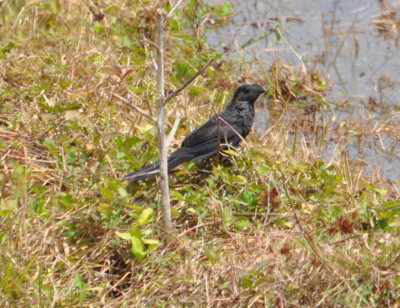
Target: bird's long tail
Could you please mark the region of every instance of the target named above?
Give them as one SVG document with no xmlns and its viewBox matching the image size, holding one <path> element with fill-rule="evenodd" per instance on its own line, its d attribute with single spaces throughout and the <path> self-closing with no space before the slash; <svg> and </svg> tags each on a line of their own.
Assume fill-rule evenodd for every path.
<svg viewBox="0 0 400 308">
<path fill-rule="evenodd" d="M 159 161 L 157 161 L 137 171 L 130 173 L 123 177 L 123 180 L 127 180 L 130 183 L 135 183 L 135 182 L 155 177 L 160 174 L 160 165 Z M 193 155 L 192 155 L 183 149 L 181 148 L 176 151 L 172 153 L 168 158 L 168 173 L 174 168 L 179 165 L 183 163 L 191 160 Z"/>
</svg>

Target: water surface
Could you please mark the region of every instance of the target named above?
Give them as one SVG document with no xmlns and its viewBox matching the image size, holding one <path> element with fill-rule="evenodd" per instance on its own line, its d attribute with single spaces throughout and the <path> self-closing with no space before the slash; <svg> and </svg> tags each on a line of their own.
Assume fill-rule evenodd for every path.
<svg viewBox="0 0 400 308">
<path fill-rule="evenodd" d="M 359 0 L 282 0 L 278 1 L 256 0 L 241 1 L 237 0 L 230 0 L 235 9 L 235 15 L 226 26 L 214 30 L 207 33 L 209 43 L 221 49 L 230 45 L 233 50 L 229 57 L 241 57 L 250 63 L 259 59 L 272 64 L 277 58 L 282 62 L 300 69 L 302 61 L 308 70 L 314 70 L 332 82 L 332 86 L 327 97 L 332 102 L 349 102 L 347 110 L 337 111 L 338 121 L 361 121 L 365 127 L 379 125 L 384 122 L 398 133 L 400 118 L 399 110 L 400 104 L 400 0 L 373 1 Z M 362 145 L 350 141 L 347 149 L 352 157 L 361 160 L 367 165 L 366 172 L 378 174 L 386 179 L 400 180 L 400 166 L 399 135 L 384 134 L 362 140 Z M 261 112 L 256 120 L 256 130 L 263 130 L 267 127 L 265 113 Z M 334 141 L 326 151 L 326 156 L 335 155 L 335 146 Z M 221 4 L 227 1 L 207 0 L 208 4 Z M 370 109 L 371 104 L 378 106 L 379 111 Z M 276 34 L 277 30 L 280 34 L 280 38 Z"/>
</svg>

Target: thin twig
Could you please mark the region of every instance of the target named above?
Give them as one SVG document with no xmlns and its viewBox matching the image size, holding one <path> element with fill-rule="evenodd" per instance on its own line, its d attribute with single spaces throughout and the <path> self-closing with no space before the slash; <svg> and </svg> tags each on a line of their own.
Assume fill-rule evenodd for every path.
<svg viewBox="0 0 400 308">
<path fill-rule="evenodd" d="M 147 100 L 145 100 L 147 106 L 146 106 L 147 108 L 145 112 L 149 114 L 156 122 L 156 117 L 153 115 L 151 107 L 151 103 L 150 105 L 148 98 Z M 135 97 L 137 95 L 134 92 L 128 89 L 128 93 L 131 97 Z M 147 91 L 147 96 L 151 96 L 150 95 Z"/>
<path fill-rule="evenodd" d="M 145 43 L 146 43 L 154 47 L 155 47 L 158 51 L 160 47 L 158 46 L 160 45 L 158 45 L 152 41 L 148 39 L 148 38 L 144 36 L 142 41 Z"/>
<path fill-rule="evenodd" d="M 154 67 L 156 71 L 158 71 L 158 67 L 156 62 L 152 54 L 150 52 L 150 58 Z"/>
<path fill-rule="evenodd" d="M 168 148 L 171 142 L 174 137 L 177 130 L 182 117 L 180 113 L 178 112 L 176 116 L 175 121 L 166 141 L 166 147 Z"/>
<path fill-rule="evenodd" d="M 235 129 L 224 119 L 218 115 L 216 115 L 219 120 L 220 120 L 230 128 L 232 129 L 235 134 L 239 137 L 244 144 L 248 147 L 247 143 L 241 134 Z"/>
<path fill-rule="evenodd" d="M 173 92 L 167 95 L 164 101 L 164 103 L 166 103 L 181 92 L 183 90 L 199 76 L 214 62 L 214 59 L 211 59 L 198 71 L 190 78 L 186 81 L 185 81 L 183 85 Z"/>
<path fill-rule="evenodd" d="M 218 225 L 222 223 L 222 221 L 214 221 L 212 222 L 211 222 L 199 224 L 186 230 L 178 235 L 177 238 L 179 238 L 192 231 L 203 227 L 208 226 Z"/>
<path fill-rule="evenodd" d="M 166 23 L 171 16 L 172 16 L 175 11 L 185 0 L 179 0 L 174 6 L 171 10 L 166 17 L 164 22 Z"/>
<path fill-rule="evenodd" d="M 112 93 L 113 96 L 117 98 L 126 105 L 133 109 L 137 111 L 149 119 L 153 122 L 156 123 L 156 120 L 149 114 L 142 109 L 138 107 L 133 104 L 128 100 L 116 93 Z"/>
</svg>

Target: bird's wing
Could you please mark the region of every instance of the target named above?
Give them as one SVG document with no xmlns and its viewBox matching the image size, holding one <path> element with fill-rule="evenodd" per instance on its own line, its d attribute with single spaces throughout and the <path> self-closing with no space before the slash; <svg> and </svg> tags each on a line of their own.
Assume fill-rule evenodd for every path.
<svg viewBox="0 0 400 308">
<path fill-rule="evenodd" d="M 196 129 L 187 136 L 182 143 L 182 148 L 195 148 L 202 145 L 215 146 L 218 142 L 218 136 L 221 143 L 230 143 L 236 146 L 240 142 L 241 138 L 238 135 L 242 135 L 243 125 L 239 124 L 239 120 L 235 121 L 229 121 L 229 122 L 220 115 L 218 118 L 215 116 L 205 123 Z"/>
</svg>

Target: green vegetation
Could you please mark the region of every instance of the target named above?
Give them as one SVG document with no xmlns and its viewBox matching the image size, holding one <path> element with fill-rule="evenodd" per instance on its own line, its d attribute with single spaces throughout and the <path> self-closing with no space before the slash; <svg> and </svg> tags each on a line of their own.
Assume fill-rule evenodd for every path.
<svg viewBox="0 0 400 308">
<path fill-rule="evenodd" d="M 281 305 L 287 307 L 396 307 L 400 304 L 399 229 L 400 200 L 395 184 L 362 175 L 362 167 L 352 162 L 345 151 L 338 151 L 332 159 L 324 159 L 322 153 L 333 133 L 339 140 L 357 137 L 356 130 L 368 132 L 348 122 L 336 128 L 329 119 L 330 104 L 324 99 L 329 83 L 315 72 L 296 73 L 294 69 L 277 62 L 269 65 L 256 61 L 257 73 L 241 59 L 228 61 L 207 44 L 205 32 L 228 22 L 235 9 L 229 5 L 207 6 L 196 0 L 177 10 L 168 24 L 166 66 L 168 87 L 173 90 L 214 57 L 217 61 L 183 93 L 168 104 L 169 131 L 178 111 L 184 116 L 172 147 L 176 147 L 186 134 L 213 114 L 211 107 L 221 110 L 240 80 L 255 81 L 268 88 L 269 128 L 265 134 L 252 133 L 239 152 L 212 162 L 206 167 L 190 163 L 178 169 L 170 184 L 176 240 L 165 246 L 160 214 L 157 181 L 149 181 L 130 187 L 118 180 L 121 176 L 158 158 L 156 130 L 147 118 L 121 104 L 112 94 L 117 93 L 153 115 L 156 111 L 155 76 L 152 58 L 156 51 L 143 39 L 155 40 L 156 7 L 153 1 L 103 1 L 99 6 L 87 1 L 6 1 L 1 8 L 0 52 L 0 302 L 7 307 L 76 307 L 209 306 L 256 307 Z"/>
</svg>

